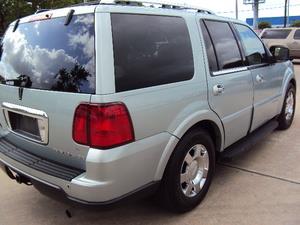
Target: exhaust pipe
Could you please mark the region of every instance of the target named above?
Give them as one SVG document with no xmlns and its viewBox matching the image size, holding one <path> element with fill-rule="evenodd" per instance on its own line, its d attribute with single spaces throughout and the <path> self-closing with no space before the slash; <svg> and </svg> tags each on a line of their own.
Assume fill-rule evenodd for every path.
<svg viewBox="0 0 300 225">
<path fill-rule="evenodd" d="M 16 182 L 20 184 L 22 184 L 22 179 L 20 175 L 16 174 L 15 177 Z"/>
<path fill-rule="evenodd" d="M 32 183 L 30 179 L 25 176 L 24 176 L 13 171 L 10 168 L 6 167 L 5 166 L 5 170 L 9 178 L 13 179 L 11 180 L 17 180 L 15 181 L 19 184 L 24 184 L 29 186 L 33 184 Z"/>
</svg>

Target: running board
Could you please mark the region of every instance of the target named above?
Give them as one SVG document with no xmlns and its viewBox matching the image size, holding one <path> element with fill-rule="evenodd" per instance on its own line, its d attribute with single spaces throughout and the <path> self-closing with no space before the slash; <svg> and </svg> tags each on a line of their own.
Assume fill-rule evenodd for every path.
<svg viewBox="0 0 300 225">
<path fill-rule="evenodd" d="M 250 149 L 256 145 L 256 144 L 264 139 L 277 128 L 279 124 L 277 120 L 273 119 L 264 125 L 248 135 L 236 143 L 230 146 L 226 149 L 220 155 L 220 160 L 223 161 L 230 161 L 234 158 L 247 151 L 252 150 Z"/>
</svg>

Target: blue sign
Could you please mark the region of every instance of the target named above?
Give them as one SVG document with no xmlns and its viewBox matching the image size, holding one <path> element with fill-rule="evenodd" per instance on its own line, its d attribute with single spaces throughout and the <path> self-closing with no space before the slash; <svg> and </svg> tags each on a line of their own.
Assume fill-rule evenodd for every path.
<svg viewBox="0 0 300 225">
<path fill-rule="evenodd" d="M 262 18 L 259 18 L 259 22 L 267 22 L 271 23 L 273 27 L 279 26 L 283 26 L 284 24 L 284 17 L 266 17 Z M 291 24 L 295 21 L 298 20 L 300 20 L 300 16 L 289 16 L 288 23 Z M 247 18 L 246 21 L 247 24 L 251 26 L 253 26 L 253 18 Z"/>
</svg>

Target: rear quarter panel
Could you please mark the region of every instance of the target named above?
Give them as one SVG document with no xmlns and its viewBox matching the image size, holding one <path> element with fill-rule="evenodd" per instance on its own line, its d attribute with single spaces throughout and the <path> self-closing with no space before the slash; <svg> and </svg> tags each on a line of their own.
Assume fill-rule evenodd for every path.
<svg viewBox="0 0 300 225">
<path fill-rule="evenodd" d="M 98 77 L 97 81 L 98 95 L 93 95 L 91 101 L 94 102 L 111 102 L 120 101 L 125 103 L 130 113 L 134 125 L 135 135 L 137 140 L 141 139 L 163 132 L 173 133 L 186 118 L 197 111 L 205 109 L 209 109 L 207 102 L 207 88 L 204 61 L 202 54 L 201 44 L 198 36 L 194 34 L 198 31 L 194 19 L 194 14 L 189 15 L 182 14 L 186 20 L 191 38 L 193 50 L 195 73 L 192 80 L 157 86 L 141 89 L 115 93 L 114 80 L 114 60 L 111 52 L 112 46 L 112 35 L 103 35 L 104 32 L 96 31 L 100 38 L 97 39 L 96 48 L 99 49 L 97 59 L 106 58 L 105 61 L 98 61 L 97 66 Z M 103 25 L 109 30 L 111 30 L 110 13 L 102 12 L 100 16 L 107 22 Z M 123 8 L 113 7 L 115 13 L 125 12 Z M 142 9 L 136 12 L 131 10 L 132 12 L 125 11 L 127 13 L 143 13 Z M 164 9 L 163 13 L 170 16 L 174 15 L 173 11 L 166 13 Z M 106 42 L 111 47 L 111 48 L 104 47 Z M 106 83 L 106 88 L 102 90 L 103 83 Z M 147 10 L 143 14 L 150 14 Z"/>
<path fill-rule="evenodd" d="M 186 81 L 152 87 L 141 89 L 115 93 L 114 80 L 114 64 L 113 55 L 105 45 L 112 46 L 112 35 L 106 35 L 100 34 L 101 30 L 95 32 L 102 37 L 98 39 L 96 44 L 97 50 L 101 47 L 101 51 L 95 51 L 99 54 L 97 58 L 110 57 L 104 61 L 98 61 L 97 68 L 99 78 L 97 80 L 97 87 L 102 87 L 101 82 L 105 82 L 111 87 L 104 90 L 96 90 L 98 94 L 92 96 L 91 101 L 96 103 L 117 102 L 122 102 L 126 104 L 131 116 L 134 128 L 135 138 L 137 141 L 162 133 L 170 133 L 172 137 L 164 148 L 159 151 L 160 159 L 157 163 L 156 179 L 161 179 L 164 169 L 179 139 L 195 124 L 203 120 L 211 120 L 217 124 L 223 136 L 223 130 L 222 125 L 219 119 L 210 109 L 208 104 L 207 95 L 206 59 L 203 54 L 203 48 L 195 21 L 195 14 L 191 14 L 162 10 L 160 14 L 168 16 L 182 16 L 186 20 L 193 48 L 194 65 L 195 71 L 193 79 Z M 143 10 L 140 9 L 135 11 L 135 7 L 130 8 L 130 12 L 126 11 L 121 7 L 112 7 L 113 12 L 120 13 L 124 12 L 128 13 L 149 14 L 153 14 L 153 11 Z M 110 9 L 106 7 L 97 8 L 101 17 L 105 17 L 106 23 L 103 25 L 111 28 L 110 16 L 108 12 Z"/>
</svg>

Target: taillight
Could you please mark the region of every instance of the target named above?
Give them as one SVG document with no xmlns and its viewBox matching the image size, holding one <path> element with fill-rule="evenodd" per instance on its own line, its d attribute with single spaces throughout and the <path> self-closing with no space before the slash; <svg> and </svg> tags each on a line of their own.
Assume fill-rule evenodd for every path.
<svg viewBox="0 0 300 225">
<path fill-rule="evenodd" d="M 128 111 L 125 105 L 121 103 L 113 103 L 109 104 L 80 104 L 77 108 L 75 112 L 73 126 L 73 137 L 74 141 L 80 144 L 87 145 L 91 147 L 96 148 L 106 149 L 119 146 L 134 141 L 134 133 L 132 124 L 130 116 Z"/>
</svg>

